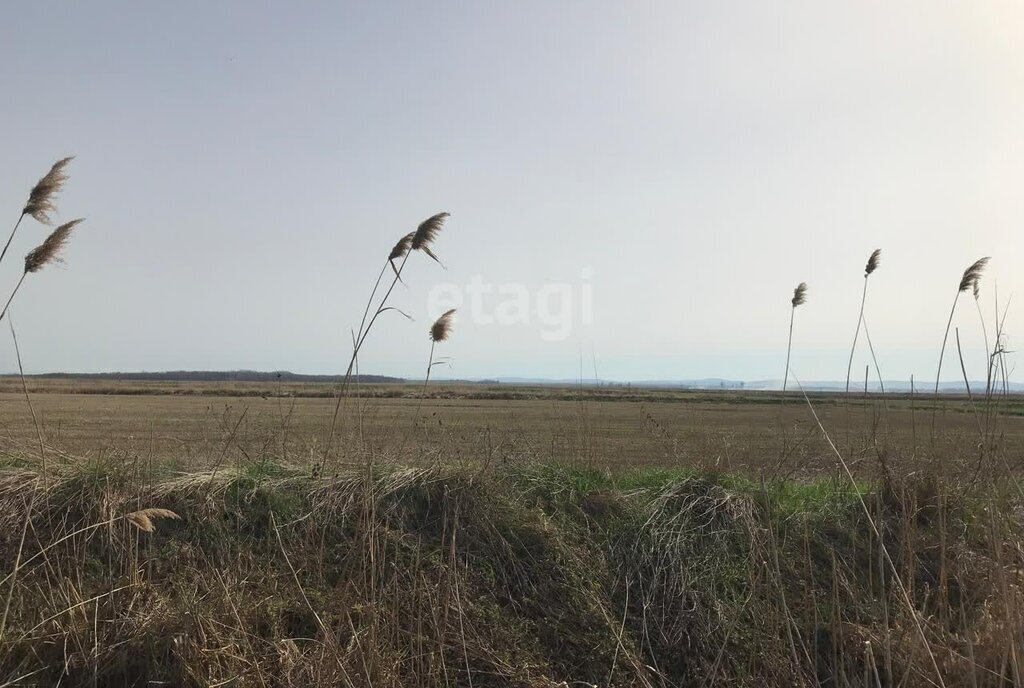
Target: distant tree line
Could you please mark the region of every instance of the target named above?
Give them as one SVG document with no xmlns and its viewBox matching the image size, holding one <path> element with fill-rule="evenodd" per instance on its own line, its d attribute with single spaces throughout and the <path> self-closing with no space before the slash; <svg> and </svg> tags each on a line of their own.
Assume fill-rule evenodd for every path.
<svg viewBox="0 0 1024 688">
<path fill-rule="evenodd" d="M 265 382 L 317 383 L 337 383 L 344 380 L 345 375 L 322 375 L 298 374 L 286 371 L 274 371 L 268 372 L 244 370 L 236 371 L 192 371 L 81 373 L 49 373 L 29 376 L 42 379 L 77 379 L 141 381 L 196 382 Z M 406 381 L 402 378 L 375 375 L 356 375 L 351 380 L 363 383 L 401 383 Z"/>
</svg>

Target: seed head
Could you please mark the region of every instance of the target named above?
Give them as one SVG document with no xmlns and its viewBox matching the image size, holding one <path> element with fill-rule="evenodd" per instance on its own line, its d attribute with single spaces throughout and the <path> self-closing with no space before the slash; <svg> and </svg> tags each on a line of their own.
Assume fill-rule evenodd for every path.
<svg viewBox="0 0 1024 688">
<path fill-rule="evenodd" d="M 43 224 L 51 224 L 50 214 L 56 212 L 56 207 L 54 203 L 56 194 L 61 190 L 68 177 L 65 168 L 74 157 L 67 157 L 56 162 L 47 174 L 42 177 L 31 190 L 28 200 L 22 212 L 23 215 L 27 214 Z"/>
<path fill-rule="evenodd" d="M 167 509 L 155 508 L 149 508 L 129 513 L 124 516 L 125 520 L 144 532 L 154 532 L 156 528 L 154 523 L 154 519 L 167 519 L 178 520 L 180 517 L 173 511 Z"/>
<path fill-rule="evenodd" d="M 445 212 L 441 212 L 433 216 L 422 222 L 414 233 L 411 243 L 412 250 L 420 250 L 429 248 L 441 230 L 445 220 L 449 217 L 449 213 Z"/>
<path fill-rule="evenodd" d="M 388 260 L 393 262 L 395 260 L 404 257 L 409 251 L 416 232 L 410 232 L 401 238 L 394 246 L 389 255 Z"/>
<path fill-rule="evenodd" d="M 865 268 L 865 276 L 872 274 L 877 268 L 880 262 L 881 249 L 876 249 L 871 254 Z"/>
<path fill-rule="evenodd" d="M 59 226 L 45 239 L 43 243 L 28 253 L 25 258 L 25 272 L 37 272 L 48 264 L 62 261 L 60 253 L 68 241 L 75 226 L 85 219 L 80 218 Z"/>
<path fill-rule="evenodd" d="M 793 297 L 791 301 L 793 309 L 794 308 L 803 304 L 806 302 L 806 297 L 808 288 L 806 283 L 802 282 L 794 289 Z"/>
<path fill-rule="evenodd" d="M 452 326 L 452 317 L 457 309 L 450 309 L 440 316 L 431 326 L 429 335 L 431 340 L 435 342 L 442 342 L 447 340 L 451 332 Z"/>
<path fill-rule="evenodd" d="M 975 262 L 965 270 L 959 285 L 959 291 L 964 292 L 970 290 L 974 290 L 977 294 L 978 283 L 986 266 L 990 259 L 989 257 L 983 257 Z"/>
</svg>

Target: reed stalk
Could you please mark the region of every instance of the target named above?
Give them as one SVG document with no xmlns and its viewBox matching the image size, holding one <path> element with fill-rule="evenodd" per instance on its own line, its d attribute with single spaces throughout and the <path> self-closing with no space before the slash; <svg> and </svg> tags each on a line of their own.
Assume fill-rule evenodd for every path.
<svg viewBox="0 0 1024 688">
<path fill-rule="evenodd" d="M 852 369 L 852 365 L 861 326 L 863 320 L 868 281 L 869 276 L 877 269 L 880 261 L 881 249 L 876 249 L 871 254 L 865 267 L 864 280 L 862 295 L 855 333 L 848 363 L 845 387 L 845 392 L 848 396 Z"/>
<path fill-rule="evenodd" d="M 394 289 L 401 280 L 401 274 L 412 252 L 419 250 L 440 264 L 440 259 L 433 253 L 432 246 L 450 213 L 440 212 L 423 221 L 416 230 L 405 235 L 396 243 L 389 254 L 387 261 L 375 283 L 362 318 L 359 331 L 354 339 L 352 354 L 338 393 L 323 457 L 322 464 L 326 462 L 332 447 L 342 402 L 345 398 L 360 351 L 375 323 L 381 314 L 393 310 L 405 315 L 402 311 L 386 304 Z M 372 316 L 367 318 L 388 266 L 392 268 L 394 276 Z M 402 262 L 396 267 L 394 262 L 400 258 Z"/>
<path fill-rule="evenodd" d="M 793 296 L 791 300 L 791 315 L 787 348 L 786 366 L 782 391 L 785 393 L 788 381 L 793 330 L 796 308 L 806 302 L 807 287 L 807 283 L 801 282 L 794 290 Z"/>
<path fill-rule="evenodd" d="M 934 398 L 936 403 L 933 407 L 931 428 L 932 442 L 934 437 L 937 401 L 938 401 L 941 372 L 945 349 L 948 341 L 948 337 L 959 298 L 962 293 L 975 288 L 990 258 L 983 257 L 972 264 L 964 271 L 952 304 L 940 351 L 940 356 L 938 364 L 934 392 Z"/>
</svg>

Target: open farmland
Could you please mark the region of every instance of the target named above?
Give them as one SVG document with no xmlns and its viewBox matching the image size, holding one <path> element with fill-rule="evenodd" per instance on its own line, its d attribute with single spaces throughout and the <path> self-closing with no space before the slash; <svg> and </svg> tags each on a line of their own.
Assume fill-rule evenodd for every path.
<svg viewBox="0 0 1024 688">
<path fill-rule="evenodd" d="M 340 462 L 361 461 L 369 456 L 404 464 L 437 461 L 448 464 L 555 462 L 605 469 L 687 467 L 773 476 L 835 472 L 837 461 L 803 399 L 766 392 L 712 392 L 679 390 L 466 384 L 433 386 L 425 399 L 420 385 L 393 384 L 364 387 L 341 406 L 331 457 Z M 29 380 L 31 411 L 18 378 L 0 379 L 0 428 L 7 443 L 24 451 L 38 451 L 33 409 L 46 445 L 76 457 L 131 456 L 190 470 L 226 463 L 239 465 L 271 459 L 301 465 L 324 452 L 335 408 L 334 385 L 323 384 L 197 383 L 55 380 Z M 978 417 L 965 397 L 946 397 L 936 403 L 929 394 L 914 397 L 814 394 L 810 400 L 829 434 L 845 450 L 850 449 L 852 468 L 870 475 L 885 458 L 898 464 L 901 472 L 913 470 L 915 455 L 974 468 L 968 448 L 977 443 Z M 1001 470 L 1024 459 L 1024 399 L 1000 400 L 998 444 Z M 938 430 L 932 446 L 930 428 L 933 407 L 938 409 Z"/>
<path fill-rule="evenodd" d="M 853 474 L 846 474 L 802 397 L 789 395 L 439 384 L 422 400 L 418 385 L 371 386 L 346 399 L 334 443 L 327 444 L 335 402 L 322 386 L 136 384 L 29 380 L 31 404 L 10 378 L 0 394 L 6 444 L 0 475 L 0 530 L 12 571 L 0 665 L 12 685 L 465 686 L 846 686 L 1021 686 L 1017 656 L 1024 631 L 1019 468 L 1022 429 L 1015 398 L 982 415 L 966 399 L 868 398 L 815 395 L 811 402 Z M 933 407 L 939 425 L 934 445 L 928 431 Z"/>
</svg>

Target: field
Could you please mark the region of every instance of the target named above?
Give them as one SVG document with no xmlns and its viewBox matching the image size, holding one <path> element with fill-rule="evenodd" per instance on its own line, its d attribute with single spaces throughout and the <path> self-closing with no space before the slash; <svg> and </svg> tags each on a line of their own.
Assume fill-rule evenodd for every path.
<svg viewBox="0 0 1024 688">
<path fill-rule="evenodd" d="M 790 394 L 457 384 L 363 386 L 344 397 L 332 440 L 335 386 L 128 382 L 0 379 L 4 465 L 0 475 L 0 518 L 8 564 L 0 662 L 4 685 L 371 686 L 627 686 L 802 685 L 837 686 L 1022 686 L 1024 559 L 1020 467 L 1024 446 L 1020 400 L 814 394 Z"/>
<path fill-rule="evenodd" d="M 836 459 L 802 397 L 762 392 L 714 392 L 681 390 L 465 384 L 432 386 L 424 401 L 420 384 L 367 386 L 343 405 L 336 428 L 338 461 L 361 462 L 369 452 L 376 459 L 415 465 L 431 461 L 432 453 L 442 452 L 446 464 L 554 462 L 609 470 L 688 467 L 767 476 L 828 474 L 837 471 Z M 116 454 L 153 460 L 185 470 L 204 469 L 219 463 L 240 465 L 269 459 L 301 465 L 320 455 L 329 437 L 337 387 L 325 384 L 196 383 L 29 380 L 28 387 L 44 441 L 55 450 L 82 458 Z M 866 475 L 879 467 L 879 453 L 906 472 L 919 466 L 914 457 L 948 460 L 950 469 L 962 468 L 964 446 L 977 436 L 976 415 L 965 397 L 945 397 L 938 404 L 927 394 L 916 397 L 812 394 L 810 402 L 836 443 L 854 450 L 848 461 Z M 37 451 L 38 439 L 20 379 L 0 377 L 0 432 L 18 450 Z M 1011 398 L 1000 403 L 1000 442 L 1003 460 L 1016 467 L 1024 453 L 1024 399 Z M 931 409 L 938 408 L 940 430 L 933 445 L 930 436 Z"/>
<path fill-rule="evenodd" d="M 0 183 L 0 500 L 0 688 L 1024 688 L 1024 381 L 1018 374 L 1024 171 L 1024 4 L 1001 2 L 236 2 L 8 2 L 2 48 L 8 138 Z"/>
<path fill-rule="evenodd" d="M 735 686 L 1024 686 L 1024 400 L 1010 394 L 1004 315 L 993 323 L 987 382 L 965 396 L 714 392 L 583 385 L 517 387 L 495 384 L 362 384 L 357 372 L 363 346 L 413 254 L 438 261 L 432 248 L 449 214 L 439 212 L 399 239 L 379 268 L 341 384 L 156 382 L 50 377 L 0 379 L 0 545 L 7 572 L 0 581 L 0 685 L 95 686 L 521 686 L 525 688 Z M 9 305 L 27 276 L 59 260 L 78 220 L 61 225 L 27 256 Z M 63 159 L 33 189 L 22 215 L 47 223 L 71 159 Z M 942 345 L 961 357 L 959 328 L 949 337 L 960 294 L 979 296 L 986 257 L 969 265 L 960 280 Z M 454 326 L 450 309 L 430 325 L 429 372 Z M 786 381 L 797 309 L 807 301 L 808 286 L 801 281 L 792 292 Z M 865 266 L 860 324 L 874 358 L 863 315 L 868 276 L 880 265 L 876 249 Z"/>
</svg>

